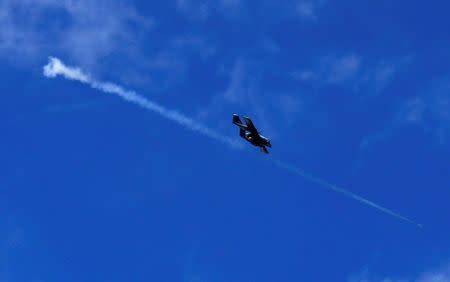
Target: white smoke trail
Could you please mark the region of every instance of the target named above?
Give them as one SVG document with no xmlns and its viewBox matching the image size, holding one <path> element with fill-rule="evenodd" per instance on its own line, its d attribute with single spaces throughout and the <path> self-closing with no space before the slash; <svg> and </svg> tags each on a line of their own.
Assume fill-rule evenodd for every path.
<svg viewBox="0 0 450 282">
<path fill-rule="evenodd" d="M 103 92 L 117 95 L 126 101 L 137 104 L 143 108 L 154 112 L 187 128 L 216 140 L 224 143 L 233 148 L 242 148 L 241 144 L 229 138 L 222 136 L 213 130 L 176 111 L 168 109 L 144 97 L 137 94 L 136 92 L 127 90 L 118 85 L 111 83 L 98 81 L 83 73 L 81 69 L 67 66 L 57 58 L 50 57 L 48 64 L 44 66 L 43 70 L 46 77 L 53 78 L 60 75 L 70 80 L 76 80 L 93 88 Z M 319 178 L 313 176 L 291 165 L 275 160 L 275 164 L 280 167 L 306 178 L 311 181 L 328 188 L 376 209 L 384 213 L 392 216 L 396 218 L 415 225 L 421 228 L 421 225 L 388 209 L 374 203 L 351 192 L 331 184 Z"/>
<path fill-rule="evenodd" d="M 141 107 L 156 113 L 185 127 L 189 129 L 202 134 L 216 140 L 224 143 L 233 148 L 239 149 L 243 147 L 241 144 L 227 137 L 222 136 L 213 130 L 186 116 L 174 110 L 168 109 L 140 95 L 133 91 L 127 90 L 118 85 L 111 83 L 98 81 L 86 74 L 79 68 L 67 66 L 57 58 L 53 57 L 49 57 L 49 63 L 43 67 L 43 72 L 46 77 L 53 78 L 60 75 L 70 80 L 75 80 L 88 85 L 93 88 L 103 92 L 117 95 L 126 101 L 139 105 Z"/>
<path fill-rule="evenodd" d="M 310 181 L 344 195 L 371 207 L 372 207 L 384 213 L 406 222 L 407 222 L 420 228 L 424 227 L 422 225 L 415 222 L 388 209 L 383 207 L 368 200 L 349 191 L 327 182 L 319 178 L 313 176 L 298 168 L 288 164 L 282 162 L 274 159 L 275 164 L 280 167 L 294 173 L 299 175 L 309 180 Z"/>
</svg>

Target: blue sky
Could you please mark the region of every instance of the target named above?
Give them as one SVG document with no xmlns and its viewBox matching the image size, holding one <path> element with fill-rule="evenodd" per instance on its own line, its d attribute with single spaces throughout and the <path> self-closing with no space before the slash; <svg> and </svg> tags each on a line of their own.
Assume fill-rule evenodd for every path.
<svg viewBox="0 0 450 282">
<path fill-rule="evenodd" d="M 262 1 L 225 0 L 109 1 L 4 0 L 0 2 L 0 90 L 3 108 L 0 112 L 1 143 L 0 150 L 0 282 L 152 281 L 215 282 L 265 281 L 432 282 L 450 281 L 450 73 L 449 3 L 442 1 L 379 1 L 368 3 L 351 0 L 336 1 L 322 0 Z M 42 74 L 50 55 L 77 67 L 94 79 L 113 83 L 197 121 L 215 132 L 245 145 L 240 151 L 120 98 L 60 77 L 49 79 Z M 422 230 L 312 183 L 273 164 L 274 159 L 296 166 L 424 225 Z M 231 122 L 231 113 L 249 114 L 262 133 L 272 139 L 273 148 L 268 156 L 241 140 Z"/>
</svg>

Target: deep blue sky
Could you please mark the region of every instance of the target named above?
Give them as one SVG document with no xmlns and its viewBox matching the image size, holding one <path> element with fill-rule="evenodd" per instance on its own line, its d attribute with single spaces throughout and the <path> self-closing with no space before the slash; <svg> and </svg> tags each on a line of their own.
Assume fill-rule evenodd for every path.
<svg viewBox="0 0 450 282">
<path fill-rule="evenodd" d="M 450 23 L 448 2 L 325 0 L 255 1 L 231 0 L 110 1 L 4 0 L 0 1 L 0 88 L 2 108 L 0 115 L 0 282 L 158 281 L 209 282 L 342 281 L 357 282 L 404 281 L 431 282 L 450 281 Z M 111 81 L 199 121 L 223 135 L 239 139 L 237 128 L 231 125 L 231 113 L 248 114 L 263 133 L 273 141 L 269 156 L 249 145 L 239 152 L 141 108 L 73 81 L 45 78 L 41 71 L 50 56 L 56 56 L 68 64 L 79 67 L 100 81 Z M 372 200 L 424 225 L 419 229 L 317 185 L 274 165 L 271 159 L 279 159 Z"/>
</svg>

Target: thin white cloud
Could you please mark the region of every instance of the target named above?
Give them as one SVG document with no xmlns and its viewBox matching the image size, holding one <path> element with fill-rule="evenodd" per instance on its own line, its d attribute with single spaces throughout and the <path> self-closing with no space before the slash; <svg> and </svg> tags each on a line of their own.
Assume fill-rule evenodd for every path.
<svg viewBox="0 0 450 282">
<path fill-rule="evenodd" d="M 317 1 L 305 0 L 301 0 L 296 3 L 296 11 L 300 17 L 300 18 L 310 20 L 316 20 L 318 16 L 317 13 L 318 8 L 319 8 L 317 3 L 315 2 Z"/>
<path fill-rule="evenodd" d="M 324 71 L 326 72 L 326 79 L 328 83 L 335 84 L 339 84 L 347 81 L 355 77 L 355 76 L 360 69 L 361 63 L 361 58 L 356 55 L 352 54 L 350 55 L 337 58 L 327 58 L 322 62 Z"/>
<path fill-rule="evenodd" d="M 299 1 L 296 6 L 296 9 L 297 11 L 301 17 L 310 18 L 314 18 L 315 16 L 315 8 L 313 2 L 307 1 Z"/>
<path fill-rule="evenodd" d="M 321 87 L 332 85 L 337 86 L 344 86 L 353 92 L 360 93 L 362 97 L 370 97 L 383 91 L 400 71 L 404 70 L 406 66 L 410 63 L 411 57 L 406 57 L 398 59 L 388 60 L 372 60 L 354 53 L 342 55 L 330 55 L 321 57 L 315 64 L 308 68 L 300 68 L 291 72 L 292 78 L 300 82 Z"/>
<path fill-rule="evenodd" d="M 61 53 L 71 57 L 82 65 L 92 67 L 96 65 L 99 60 L 113 52 L 131 56 L 134 50 L 135 43 L 138 39 L 141 31 L 147 31 L 152 24 L 152 20 L 142 17 L 131 5 L 124 2 L 105 0 L 94 1 L 84 0 L 75 1 L 65 0 L 22 0 L 18 1 L 12 0 L 2 0 L 0 4 L 0 56 L 6 58 L 14 58 L 14 61 L 21 60 L 27 61 L 42 60 L 41 55 L 48 52 Z"/>
<path fill-rule="evenodd" d="M 408 100 L 400 111 L 397 118 L 397 124 L 402 125 L 417 126 L 423 130 L 423 132 L 435 140 L 437 144 L 445 147 L 450 137 L 450 79 L 445 79 L 443 80 L 433 82 L 431 87 L 424 93 Z"/>
<path fill-rule="evenodd" d="M 227 88 L 224 93 L 223 97 L 230 102 L 234 103 L 245 102 L 245 96 L 247 96 L 248 90 L 248 86 L 246 80 L 246 73 L 244 68 L 244 63 L 242 59 L 238 59 L 235 63 L 231 71 L 230 76 L 230 81 Z"/>
<path fill-rule="evenodd" d="M 317 22 L 320 18 L 320 14 L 322 9 L 325 4 L 325 1 L 321 0 L 296 0 L 298 1 L 294 2 L 295 7 L 295 11 L 297 15 L 301 20 L 308 21 Z"/>
<path fill-rule="evenodd" d="M 139 62 L 139 66 L 134 65 L 130 66 L 131 71 L 124 71 L 123 74 L 126 78 L 127 85 L 130 81 L 144 85 L 148 89 L 150 89 L 156 93 L 165 93 L 185 84 L 190 77 L 193 64 L 200 62 L 209 62 L 214 59 L 217 53 L 217 46 L 214 41 L 209 40 L 208 38 L 197 33 L 186 33 L 188 34 L 174 35 L 163 42 L 159 42 L 160 48 L 147 54 L 143 60 Z"/>
<path fill-rule="evenodd" d="M 214 15 L 219 15 L 227 17 L 231 16 L 238 12 L 241 6 L 241 0 L 214 0 L 210 1 L 202 0 L 176 0 L 176 6 L 179 13 L 192 20 L 200 21 L 204 21 L 208 19 Z"/>
<path fill-rule="evenodd" d="M 427 271 L 421 273 L 417 275 L 413 274 L 408 278 L 397 278 L 393 277 L 377 278 L 373 278 L 371 274 L 366 270 L 359 274 L 350 275 L 352 276 L 348 280 L 348 282 L 450 282 L 450 264 L 443 265 L 444 266 Z"/>
<path fill-rule="evenodd" d="M 394 131 L 407 126 L 414 126 L 422 129 L 424 133 L 441 145 L 445 145 L 450 137 L 450 79 L 441 79 L 432 82 L 425 90 L 418 95 L 408 99 L 403 103 L 391 121 L 378 135 L 384 136 L 384 139 L 388 138 Z M 372 139 L 369 135 L 366 139 Z"/>
<path fill-rule="evenodd" d="M 248 78 L 248 70 L 244 61 L 242 58 L 238 58 L 230 69 L 222 69 L 222 73 L 226 75 L 229 81 L 225 89 L 221 92 L 214 95 L 208 105 L 201 108 L 198 112 L 198 117 L 201 119 L 207 119 L 217 115 L 221 115 L 225 108 L 234 105 L 235 107 L 245 104 L 251 107 L 248 100 L 248 97 L 250 89 Z"/>
<path fill-rule="evenodd" d="M 177 10 L 185 15 L 189 18 L 191 19 L 203 21 L 207 19 L 211 13 L 210 9 L 212 8 L 207 4 L 210 3 L 206 1 L 186 0 L 177 0 L 176 4 Z"/>
<path fill-rule="evenodd" d="M 259 1 L 256 6 L 251 6 L 246 1 L 238 0 L 176 0 L 175 5 L 180 14 L 191 20 L 201 22 L 208 20 L 215 16 L 223 17 L 223 19 L 230 20 L 230 24 L 235 24 L 241 20 L 247 20 L 250 13 L 253 17 L 258 17 L 284 18 L 299 19 L 303 22 L 316 23 L 320 18 L 320 14 L 326 2 L 325 0 L 291 0 L 279 2 L 264 0 Z"/>
<path fill-rule="evenodd" d="M 240 6 L 241 4 L 241 0 L 220 0 L 221 5 L 225 7 L 232 8 L 236 8 Z"/>
<path fill-rule="evenodd" d="M 198 118 L 204 120 L 212 119 L 223 120 L 224 117 L 229 117 L 230 112 L 251 116 L 263 134 L 270 136 L 273 140 L 301 114 L 305 108 L 300 94 L 296 92 L 284 91 L 275 91 L 265 87 L 266 83 L 265 76 L 271 73 L 272 69 L 266 70 L 260 67 L 261 63 L 249 57 L 240 57 L 235 59 L 231 65 L 225 66 L 219 70 L 218 74 L 228 81 L 226 85 L 215 93 L 206 104 L 206 106 L 201 106 L 197 113 Z M 272 53 L 269 49 L 267 52 Z"/>
<path fill-rule="evenodd" d="M 204 37 L 197 35 L 191 34 L 193 35 L 189 35 L 176 36 L 170 40 L 168 48 L 172 49 L 174 52 L 179 53 L 183 52 L 188 53 L 192 53 L 201 58 L 205 60 L 213 56 L 217 53 L 216 47 L 212 43 L 207 41 Z"/>
<path fill-rule="evenodd" d="M 364 57 L 355 53 L 350 53 L 343 55 L 330 55 L 320 58 L 308 68 L 301 68 L 291 72 L 292 78 L 299 82 L 300 86 L 311 86 L 320 90 L 329 87 L 337 87 L 345 89 L 345 93 L 351 94 L 355 96 L 353 107 L 356 109 L 362 105 L 367 106 L 373 99 L 379 95 L 387 94 L 387 89 L 395 80 L 399 76 L 405 71 L 412 61 L 412 56 L 405 56 L 400 58 L 386 59 L 375 59 L 368 57 Z M 370 133 L 361 140 L 353 166 L 353 173 L 361 168 L 367 151 L 374 145 L 388 138 L 398 129 L 404 125 L 407 120 L 421 122 L 424 113 L 425 105 L 422 99 L 414 99 L 402 108 L 384 128 Z"/>
<path fill-rule="evenodd" d="M 405 100 L 398 108 L 391 118 L 386 123 L 383 127 L 368 134 L 361 141 L 358 150 L 358 155 L 353 166 L 354 172 L 362 167 L 365 155 L 374 147 L 387 141 L 393 136 L 402 130 L 411 127 L 420 129 L 424 135 L 435 148 L 441 150 L 448 150 L 448 145 L 450 138 L 450 77 L 433 81 L 419 94 Z"/>
<path fill-rule="evenodd" d="M 439 269 L 430 271 L 423 274 L 417 279 L 417 282 L 450 282 L 450 264 L 447 265 Z"/>
<path fill-rule="evenodd" d="M 154 22 L 152 17 L 145 16 L 133 6 L 132 1 L 118 0 L 100 0 L 96 1 L 82 0 L 5 0 L 0 2 L 0 59 L 10 60 L 14 65 L 23 64 L 31 65 L 41 64 L 48 54 L 55 54 L 66 57 L 89 72 L 99 76 L 108 76 L 115 80 L 140 86 L 161 93 L 172 89 L 185 81 L 192 60 L 207 60 L 216 54 L 215 46 L 200 34 L 178 33 L 168 34 L 169 39 L 150 42 L 152 46 L 143 45 L 153 30 Z"/>
<path fill-rule="evenodd" d="M 310 70 L 296 70 L 290 73 L 293 79 L 304 82 L 311 81 L 315 79 L 317 74 Z"/>
<path fill-rule="evenodd" d="M 347 54 L 349 55 L 335 56 L 325 56 L 321 58 L 317 64 L 309 69 L 303 69 L 292 71 L 292 77 L 300 81 L 317 83 L 322 85 L 331 84 L 343 84 L 355 78 L 361 69 L 363 59 L 355 54 Z"/>
</svg>

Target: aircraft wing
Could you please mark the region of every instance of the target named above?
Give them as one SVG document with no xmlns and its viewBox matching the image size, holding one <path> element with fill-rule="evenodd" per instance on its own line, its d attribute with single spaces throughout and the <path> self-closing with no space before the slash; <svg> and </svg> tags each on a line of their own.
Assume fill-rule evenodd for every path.
<svg viewBox="0 0 450 282">
<path fill-rule="evenodd" d="M 258 133 L 258 132 L 256 128 L 253 124 L 253 123 L 250 118 L 246 117 L 243 117 L 243 120 L 244 118 L 246 124 L 249 131 L 256 133 Z"/>
</svg>

